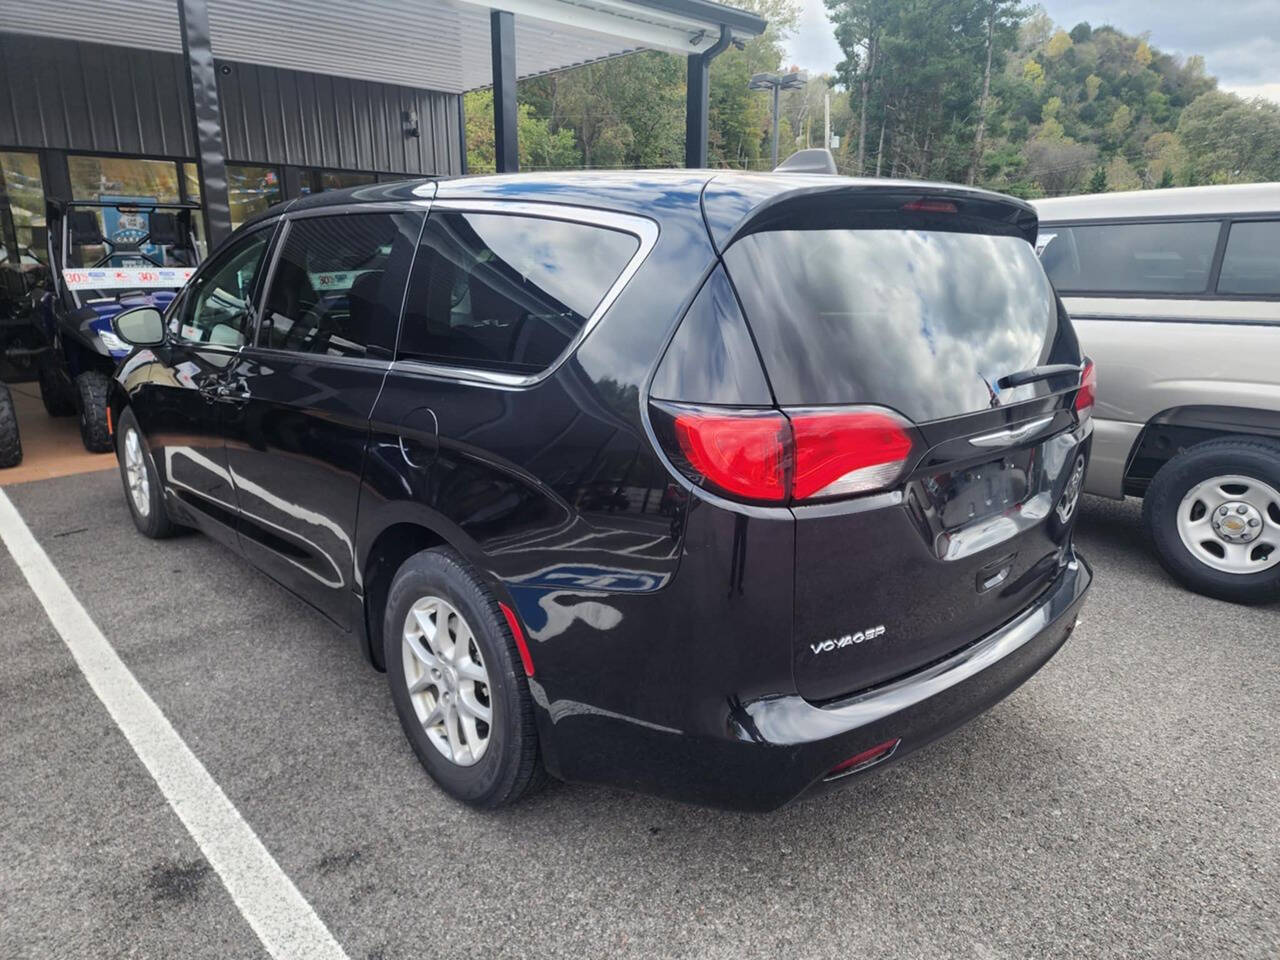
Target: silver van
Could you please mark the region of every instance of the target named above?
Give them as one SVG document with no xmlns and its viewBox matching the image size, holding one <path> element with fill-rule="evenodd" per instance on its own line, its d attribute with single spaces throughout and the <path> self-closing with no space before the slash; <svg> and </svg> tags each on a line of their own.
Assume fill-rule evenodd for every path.
<svg viewBox="0 0 1280 960">
<path fill-rule="evenodd" d="M 1280 598 L 1280 184 L 1256 184 L 1114 193 L 1035 201 L 1041 219 L 1038 246 L 1043 264 L 1072 317 L 1083 348 L 1096 365 L 1095 435 L 1085 490 L 1108 497 L 1144 496 L 1144 519 L 1160 561 L 1171 574 L 1193 590 L 1235 602 L 1264 602 Z"/>
</svg>

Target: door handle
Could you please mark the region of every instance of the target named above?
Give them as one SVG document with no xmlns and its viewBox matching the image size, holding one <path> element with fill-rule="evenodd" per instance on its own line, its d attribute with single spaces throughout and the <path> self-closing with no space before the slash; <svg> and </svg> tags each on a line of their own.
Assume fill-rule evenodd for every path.
<svg viewBox="0 0 1280 960">
<path fill-rule="evenodd" d="M 201 389 L 201 393 L 208 399 L 217 401 L 242 402 L 251 398 L 247 390 L 237 390 L 228 384 L 220 383 L 210 387 Z"/>
</svg>

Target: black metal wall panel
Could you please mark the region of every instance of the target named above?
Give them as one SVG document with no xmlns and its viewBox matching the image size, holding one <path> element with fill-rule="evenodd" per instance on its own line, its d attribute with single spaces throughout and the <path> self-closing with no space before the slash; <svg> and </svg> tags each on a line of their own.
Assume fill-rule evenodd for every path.
<svg viewBox="0 0 1280 960">
<path fill-rule="evenodd" d="M 235 161 L 426 174 L 451 174 L 461 172 L 457 96 L 386 84 L 245 64 L 223 64 L 218 77 L 229 160 Z M 406 111 L 417 114 L 419 137 L 406 137 L 402 116 Z"/>
<path fill-rule="evenodd" d="M 401 86 L 247 64 L 219 62 L 218 85 L 227 155 L 230 162 L 301 165 L 412 174 L 455 174 L 461 172 L 458 96 Z M 57 148 L 67 150 L 194 158 L 195 152 L 181 55 L 75 41 L 0 33 L 0 146 Z M 416 114 L 419 137 L 405 137 L 402 114 Z"/>
<path fill-rule="evenodd" d="M 8 94 L 0 98 L 0 145 L 169 156 L 193 155 L 191 125 L 182 92 L 181 61 L 175 54 L 49 38 L 0 33 L 0 89 Z"/>
</svg>

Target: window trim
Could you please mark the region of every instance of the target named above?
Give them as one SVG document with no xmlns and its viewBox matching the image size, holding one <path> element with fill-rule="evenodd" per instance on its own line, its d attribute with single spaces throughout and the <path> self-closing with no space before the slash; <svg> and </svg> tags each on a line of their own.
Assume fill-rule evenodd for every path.
<svg viewBox="0 0 1280 960">
<path fill-rule="evenodd" d="M 1103 218 L 1051 220 L 1040 220 L 1038 227 L 1039 231 L 1080 227 L 1146 225 L 1157 226 L 1186 223 L 1218 222 L 1220 227 L 1205 288 L 1198 292 L 1176 293 L 1153 291 L 1126 291 L 1054 288 L 1062 298 L 1113 299 L 1126 300 L 1166 300 L 1276 302 L 1280 300 L 1276 295 L 1258 294 L 1221 294 L 1216 292 L 1231 227 L 1240 222 L 1272 221 L 1280 219 L 1280 212 L 1251 212 L 1235 214 L 1230 213 Z"/>
<path fill-rule="evenodd" d="M 448 199 L 431 201 L 428 217 L 438 209 L 445 212 L 494 214 L 561 221 L 595 226 L 631 234 L 640 242 L 635 252 L 579 330 L 557 357 L 540 372 L 527 374 L 516 374 L 469 366 L 415 360 L 393 359 L 390 369 L 395 372 L 424 374 L 445 379 L 510 388 L 525 388 L 535 385 L 552 376 L 579 347 L 596 327 L 641 266 L 655 245 L 659 234 L 658 223 L 645 217 L 579 206 L 521 201 Z M 398 355 L 404 315 L 403 305 L 396 340 L 396 351 Z"/>
</svg>

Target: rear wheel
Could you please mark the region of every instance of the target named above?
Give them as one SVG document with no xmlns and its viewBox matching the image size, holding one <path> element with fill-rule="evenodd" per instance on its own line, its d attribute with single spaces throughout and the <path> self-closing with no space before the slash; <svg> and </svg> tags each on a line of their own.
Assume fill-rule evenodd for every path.
<svg viewBox="0 0 1280 960">
<path fill-rule="evenodd" d="M 110 378 L 105 374 L 98 371 L 87 371 L 76 377 L 77 404 L 81 437 L 86 450 L 93 452 L 107 452 L 114 449 L 108 424 L 107 401 Z"/>
<path fill-rule="evenodd" d="M 38 382 L 41 398 L 47 413 L 52 417 L 72 416 L 76 411 L 75 397 L 67 388 L 58 376 L 56 371 L 47 364 L 41 364 L 38 371 Z"/>
<path fill-rule="evenodd" d="M 403 728 L 419 760 L 442 789 L 470 806 L 490 808 L 512 803 L 536 788 L 543 779 L 532 700 L 516 646 L 497 604 L 473 568 L 451 549 L 437 548 L 418 553 L 405 561 L 394 579 L 388 597 L 383 626 L 385 662 L 393 699 Z"/>
<path fill-rule="evenodd" d="M 23 456 L 16 413 L 10 392 L 6 385 L 0 383 L 0 469 L 15 466 L 21 462 Z"/>
<path fill-rule="evenodd" d="M 1144 500 L 1144 518 L 1160 561 L 1169 572 L 1192 590 L 1232 602 L 1259 603 L 1280 599 L 1280 443 L 1262 439 L 1224 439 L 1195 446 L 1164 465 L 1152 481 Z"/>
<path fill-rule="evenodd" d="M 151 454 L 131 409 L 127 408 L 121 413 L 116 435 L 117 455 L 127 503 L 136 526 L 141 533 L 152 539 L 161 539 L 172 535 L 176 528 L 165 511 L 158 475 Z"/>
</svg>

